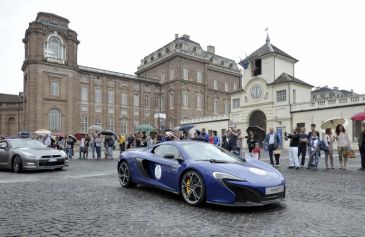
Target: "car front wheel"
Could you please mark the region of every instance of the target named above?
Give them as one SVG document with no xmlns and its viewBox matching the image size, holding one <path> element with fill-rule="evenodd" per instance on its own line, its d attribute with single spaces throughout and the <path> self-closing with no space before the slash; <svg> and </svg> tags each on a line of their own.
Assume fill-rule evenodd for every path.
<svg viewBox="0 0 365 237">
<path fill-rule="evenodd" d="M 198 206 L 202 204 L 205 200 L 205 185 L 201 175 L 197 172 L 192 170 L 187 172 L 182 176 L 181 185 L 181 189 L 182 195 L 184 199 L 189 205 L 194 206 Z"/>
<path fill-rule="evenodd" d="M 136 184 L 133 183 L 131 177 L 131 175 L 128 164 L 126 161 L 122 161 L 119 165 L 118 170 L 119 179 L 121 186 L 127 188 L 131 188 L 135 186 Z"/>
<path fill-rule="evenodd" d="M 13 160 L 12 166 L 13 170 L 15 173 L 19 173 L 22 172 L 22 162 L 19 156 L 15 156 Z"/>
</svg>

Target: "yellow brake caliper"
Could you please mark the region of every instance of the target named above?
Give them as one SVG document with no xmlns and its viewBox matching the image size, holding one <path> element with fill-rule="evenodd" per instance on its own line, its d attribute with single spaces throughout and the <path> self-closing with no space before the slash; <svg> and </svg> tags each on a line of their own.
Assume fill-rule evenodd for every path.
<svg viewBox="0 0 365 237">
<path fill-rule="evenodd" d="M 190 188 L 190 184 L 191 182 L 189 178 L 186 183 L 186 192 L 188 196 L 189 194 L 191 189 Z"/>
</svg>

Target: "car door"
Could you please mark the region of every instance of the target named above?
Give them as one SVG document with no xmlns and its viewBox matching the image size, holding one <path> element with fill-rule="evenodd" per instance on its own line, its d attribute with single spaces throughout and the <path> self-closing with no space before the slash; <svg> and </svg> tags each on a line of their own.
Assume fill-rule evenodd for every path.
<svg viewBox="0 0 365 237">
<path fill-rule="evenodd" d="M 8 148 L 9 150 L 8 143 L 4 140 L 2 141 L 0 141 L 0 166 L 3 167 L 7 166 L 8 164 L 9 155 L 9 151 Z"/>
<path fill-rule="evenodd" d="M 156 157 L 156 164 L 154 168 L 154 175 L 155 179 L 162 183 L 162 184 L 167 186 L 175 191 L 178 191 L 178 171 L 181 165 L 182 160 L 181 159 L 181 155 L 178 148 L 174 145 L 170 144 L 162 144 L 154 148 L 153 153 Z M 174 155 L 172 156 L 169 155 Z"/>
</svg>

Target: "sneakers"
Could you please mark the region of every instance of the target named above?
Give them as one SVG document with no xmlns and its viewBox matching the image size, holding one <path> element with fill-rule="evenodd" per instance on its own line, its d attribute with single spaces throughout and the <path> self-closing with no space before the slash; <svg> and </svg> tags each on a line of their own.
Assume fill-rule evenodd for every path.
<svg viewBox="0 0 365 237">
<path fill-rule="evenodd" d="M 288 166 L 288 169 L 293 169 L 295 167 L 293 166 Z"/>
<path fill-rule="evenodd" d="M 301 168 L 298 166 L 294 168 L 297 170 L 299 170 Z"/>
</svg>

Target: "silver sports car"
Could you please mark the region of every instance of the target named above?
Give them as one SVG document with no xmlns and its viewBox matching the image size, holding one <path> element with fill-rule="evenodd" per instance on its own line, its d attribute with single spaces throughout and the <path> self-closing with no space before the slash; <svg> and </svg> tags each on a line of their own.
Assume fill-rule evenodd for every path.
<svg viewBox="0 0 365 237">
<path fill-rule="evenodd" d="M 17 173 L 26 170 L 30 170 L 53 169 L 60 170 L 69 165 L 67 156 L 65 152 L 61 150 L 52 149 L 47 147 L 41 143 L 35 140 L 29 139 L 15 138 L 17 139 L 8 139 L 0 140 L 0 167 L 10 169 Z"/>
</svg>

